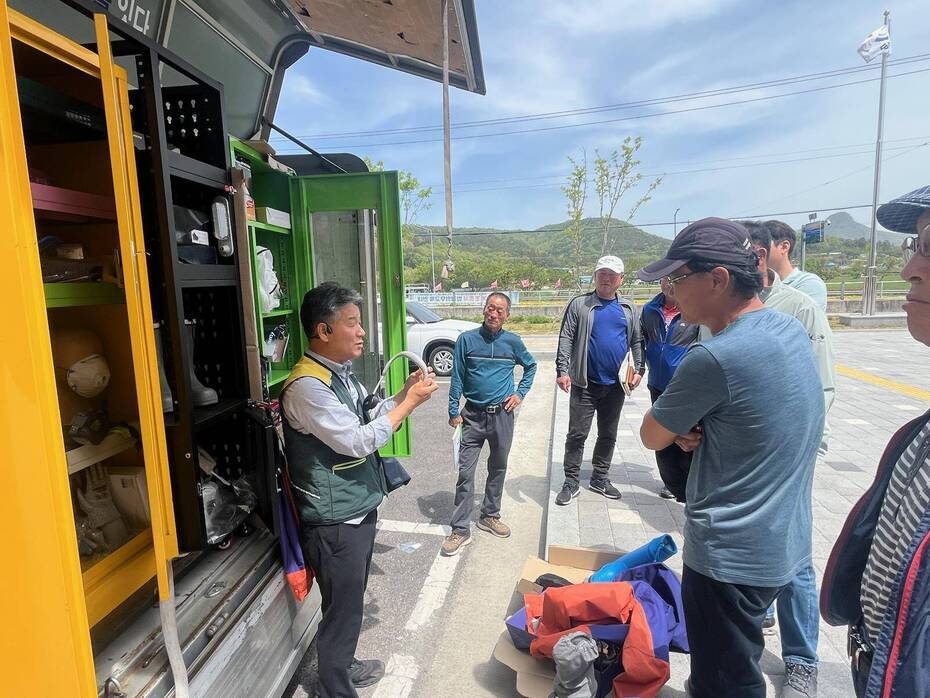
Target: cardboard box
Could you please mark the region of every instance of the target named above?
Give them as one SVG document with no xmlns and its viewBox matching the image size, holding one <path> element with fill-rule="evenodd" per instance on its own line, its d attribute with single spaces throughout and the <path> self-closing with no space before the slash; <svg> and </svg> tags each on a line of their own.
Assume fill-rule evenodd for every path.
<svg viewBox="0 0 930 698">
<path fill-rule="evenodd" d="M 598 550 L 566 546 L 548 546 L 548 561 L 533 557 L 527 559 L 516 586 L 516 597 L 507 617 L 519 611 L 525 593 L 539 593 L 543 590 L 534 581 L 541 575 L 547 573 L 556 574 L 573 583 L 582 583 L 596 570 L 622 555 L 626 551 Z M 497 660 L 516 671 L 516 691 L 527 698 L 548 698 L 552 690 L 555 674 L 553 662 L 548 659 L 537 659 L 528 652 L 515 647 L 509 632 L 505 627 L 494 649 L 493 655 Z"/>
<path fill-rule="evenodd" d="M 290 214 L 286 212 L 269 207 L 256 206 L 255 213 L 257 220 L 261 222 L 285 228 L 291 228 Z"/>
</svg>

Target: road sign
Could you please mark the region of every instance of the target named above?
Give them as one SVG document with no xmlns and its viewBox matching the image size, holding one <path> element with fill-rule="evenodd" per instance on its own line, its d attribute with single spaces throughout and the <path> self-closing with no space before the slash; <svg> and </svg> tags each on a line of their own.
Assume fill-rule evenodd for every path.
<svg viewBox="0 0 930 698">
<path fill-rule="evenodd" d="M 817 222 L 813 222 L 803 225 L 801 231 L 806 244 L 813 244 L 822 243 L 824 240 L 824 221 L 819 221 Z"/>
</svg>

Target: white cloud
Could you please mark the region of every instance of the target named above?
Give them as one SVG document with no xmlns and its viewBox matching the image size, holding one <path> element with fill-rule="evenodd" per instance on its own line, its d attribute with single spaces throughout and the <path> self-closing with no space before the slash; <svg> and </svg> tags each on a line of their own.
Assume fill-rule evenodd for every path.
<svg viewBox="0 0 930 698">
<path fill-rule="evenodd" d="M 560 28 L 570 34 L 611 34 L 622 35 L 634 31 L 661 29 L 670 25 L 687 23 L 713 16 L 729 5 L 734 4 L 735 0 L 663 0 L 659 2 L 644 3 L 636 0 L 588 0 L 583 3 L 543 3 L 542 23 Z"/>
</svg>

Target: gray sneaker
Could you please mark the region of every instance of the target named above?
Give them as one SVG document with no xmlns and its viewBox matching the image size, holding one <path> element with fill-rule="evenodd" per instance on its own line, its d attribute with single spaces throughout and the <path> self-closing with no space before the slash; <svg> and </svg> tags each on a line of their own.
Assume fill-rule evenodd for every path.
<svg viewBox="0 0 930 698">
<path fill-rule="evenodd" d="M 556 495 L 555 503 L 560 506 L 568 505 L 580 492 L 580 485 L 572 485 L 566 482 L 557 496 Z"/>
<path fill-rule="evenodd" d="M 608 479 L 596 480 L 592 479 L 589 486 L 591 491 L 599 493 L 609 499 L 620 499 L 621 495 L 620 491 L 610 483 Z"/>
<path fill-rule="evenodd" d="M 794 663 L 785 663 L 786 677 L 782 692 L 782 698 L 815 698 L 817 694 L 817 667 Z"/>
<path fill-rule="evenodd" d="M 461 533 L 453 531 L 449 536 L 444 539 L 440 551 L 443 556 L 454 556 L 458 554 L 464 546 L 469 545 L 471 541 L 470 533 Z"/>
</svg>

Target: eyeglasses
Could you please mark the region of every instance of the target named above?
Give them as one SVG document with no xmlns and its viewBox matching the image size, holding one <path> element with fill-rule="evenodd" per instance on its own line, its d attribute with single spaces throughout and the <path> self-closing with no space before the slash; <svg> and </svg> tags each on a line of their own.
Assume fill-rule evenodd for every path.
<svg viewBox="0 0 930 698">
<path fill-rule="evenodd" d="M 918 231 L 918 236 L 908 236 L 903 242 L 901 246 L 903 251 L 905 264 L 911 260 L 915 253 L 920 255 L 926 258 L 930 258 L 930 223 Z"/>
<path fill-rule="evenodd" d="M 675 277 L 669 276 L 662 277 L 660 280 L 660 284 L 664 287 L 674 290 L 675 284 L 695 274 L 704 273 L 699 271 L 693 271 Z"/>
</svg>

